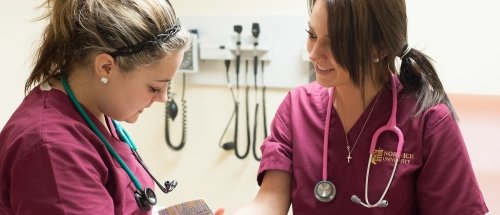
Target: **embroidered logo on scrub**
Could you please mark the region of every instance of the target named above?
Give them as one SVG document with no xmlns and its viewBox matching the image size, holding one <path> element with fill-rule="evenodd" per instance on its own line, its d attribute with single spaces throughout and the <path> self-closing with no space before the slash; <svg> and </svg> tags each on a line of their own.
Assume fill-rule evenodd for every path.
<svg viewBox="0 0 500 215">
<path fill-rule="evenodd" d="M 375 165 L 381 162 L 394 162 L 396 153 L 395 151 L 390 151 L 384 150 L 379 148 L 374 150 L 374 153 L 372 157 L 371 164 Z M 415 158 L 415 154 L 413 153 L 402 153 L 399 162 L 401 164 L 408 164 Z"/>
</svg>

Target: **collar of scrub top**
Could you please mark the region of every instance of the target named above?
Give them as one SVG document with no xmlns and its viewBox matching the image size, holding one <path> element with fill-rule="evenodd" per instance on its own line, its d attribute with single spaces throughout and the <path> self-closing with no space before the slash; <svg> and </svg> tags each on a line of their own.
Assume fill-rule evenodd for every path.
<svg viewBox="0 0 500 215">
<path fill-rule="evenodd" d="M 152 175 L 149 171 L 149 170 L 145 164 L 137 151 L 137 148 L 134 142 L 127 132 L 126 131 L 121 125 L 120 123 L 113 119 L 110 119 L 110 120 L 115 128 L 121 141 L 125 142 L 128 145 L 136 159 L 144 168 L 147 172 L 155 181 L 156 183 L 156 178 L 152 177 Z"/>
<path fill-rule="evenodd" d="M 123 160 L 113 148 L 110 143 L 106 139 L 102 133 L 95 124 L 90 118 L 84 109 L 78 101 L 72 91 L 65 77 L 62 75 L 61 80 L 63 85 L 66 92 L 70 98 L 72 102 L 80 114 L 91 129 L 99 138 L 104 144 L 107 149 L 120 165 L 126 172 L 138 190 L 142 190 L 143 189 L 141 184 Z M 135 144 L 131 141 L 126 141 L 127 139 L 130 140 L 129 138 L 126 138 L 129 135 L 124 135 L 125 141 L 131 148 L 135 153 L 135 148 L 136 150 Z M 117 123 L 112 123 L 116 126 Z M 122 128 L 121 133 L 124 133 Z M 122 136 L 119 131 L 118 131 L 120 136 Z M 119 130 L 121 129 L 116 129 Z"/>
<path fill-rule="evenodd" d="M 151 177 L 162 191 L 165 193 L 167 193 L 171 191 L 175 188 L 177 182 L 171 182 L 175 184 L 162 186 L 149 170 L 146 165 L 137 151 L 137 147 L 132 139 L 126 131 L 121 125 L 120 123 L 113 119 L 110 120 L 115 128 L 121 141 L 125 142 L 128 145 L 136 159 L 141 165 L 144 169 Z"/>
<path fill-rule="evenodd" d="M 129 135 L 119 123 L 115 120 L 111 119 L 111 123 L 112 122 L 115 129 L 117 131 L 120 138 L 120 139 L 126 143 L 127 143 L 131 150 L 135 152 L 137 149 L 137 148 L 134 142 Z"/>
<path fill-rule="evenodd" d="M 397 87 L 395 82 L 397 76 L 391 74 L 392 102 L 392 109 L 390 117 L 387 124 L 377 129 L 372 137 L 370 148 L 370 155 L 368 160 L 365 184 L 365 203 L 356 195 L 352 195 L 351 200 L 355 203 L 360 204 L 367 208 L 382 207 L 387 207 L 388 203 L 384 198 L 391 184 L 395 174 L 404 144 L 404 136 L 396 123 L 397 107 Z M 379 136 L 385 132 L 393 132 L 398 137 L 398 142 L 395 160 L 393 169 L 387 184 L 379 200 L 375 204 L 371 204 L 368 199 L 368 184 L 370 172 L 370 165 Z M 333 102 L 335 95 L 335 88 L 329 88 L 328 91 L 329 96 L 325 124 L 323 149 L 322 168 L 322 181 L 318 182 L 315 187 L 315 196 L 319 201 L 326 202 L 332 201 L 336 194 L 336 188 L 332 182 L 327 179 L 327 170 L 328 138 L 330 126 L 331 110 L 333 107 Z M 322 188 L 327 190 L 330 192 L 322 192 Z"/>
<path fill-rule="evenodd" d="M 133 154 L 137 160 L 148 174 L 154 181 L 160 189 L 162 192 L 167 193 L 171 192 L 177 185 L 177 183 L 175 180 L 170 182 L 168 181 L 163 185 L 157 180 L 149 170 L 149 169 L 143 161 L 138 152 L 137 153 L 137 148 L 133 140 L 132 139 L 123 127 L 115 120 L 111 120 L 121 140 L 128 144 Z"/>
</svg>

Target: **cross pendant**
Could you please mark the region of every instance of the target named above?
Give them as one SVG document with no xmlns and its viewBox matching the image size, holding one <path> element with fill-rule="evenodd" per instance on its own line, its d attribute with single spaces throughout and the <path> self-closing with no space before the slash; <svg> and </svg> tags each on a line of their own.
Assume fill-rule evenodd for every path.
<svg viewBox="0 0 500 215">
<path fill-rule="evenodd" d="M 347 157 L 348 164 L 349 164 L 351 159 L 352 159 L 350 152 Z"/>
</svg>

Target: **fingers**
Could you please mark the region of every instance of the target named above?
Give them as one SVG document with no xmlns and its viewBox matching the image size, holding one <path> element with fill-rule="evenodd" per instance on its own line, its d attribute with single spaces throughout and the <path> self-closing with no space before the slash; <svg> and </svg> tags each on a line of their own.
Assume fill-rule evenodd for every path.
<svg viewBox="0 0 500 215">
<path fill-rule="evenodd" d="M 219 208 L 214 211 L 214 215 L 223 215 L 225 212 L 225 208 Z"/>
</svg>

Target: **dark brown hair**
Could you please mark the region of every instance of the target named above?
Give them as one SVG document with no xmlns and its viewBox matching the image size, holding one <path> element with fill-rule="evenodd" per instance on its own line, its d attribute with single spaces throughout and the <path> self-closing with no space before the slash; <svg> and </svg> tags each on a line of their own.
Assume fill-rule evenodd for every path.
<svg viewBox="0 0 500 215">
<path fill-rule="evenodd" d="M 395 64 L 396 56 L 402 59 L 399 78 L 405 91 L 415 96 L 418 104 L 415 115 L 420 114 L 428 108 L 440 103 L 445 103 L 456 118 L 455 112 L 444 90 L 430 58 L 419 50 L 411 48 L 407 54 L 402 56 L 408 46 L 407 33 L 407 23 L 406 4 L 404 0 L 320 0 L 326 2 L 328 18 L 328 31 L 330 39 L 332 53 L 336 61 L 348 71 L 353 82 L 357 86 L 364 92 L 364 85 L 366 78 L 370 78 L 378 84 L 390 79 L 391 73 L 396 73 Z M 373 49 L 377 50 L 381 58 L 378 64 L 373 64 Z M 308 0 L 310 13 L 313 6 L 317 0 Z M 381 68 L 389 68 L 389 72 L 385 69 L 376 69 L 375 65 Z M 377 71 L 384 71 L 383 74 Z"/>
</svg>

